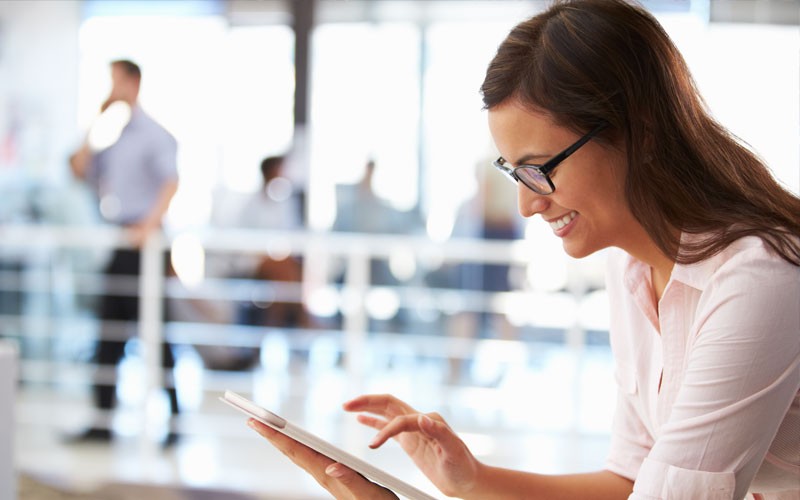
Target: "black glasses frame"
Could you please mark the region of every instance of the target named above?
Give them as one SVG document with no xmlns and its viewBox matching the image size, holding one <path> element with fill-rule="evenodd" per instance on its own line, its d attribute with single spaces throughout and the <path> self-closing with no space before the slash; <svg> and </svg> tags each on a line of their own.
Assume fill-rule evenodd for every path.
<svg viewBox="0 0 800 500">
<path fill-rule="evenodd" d="M 507 165 L 508 162 L 502 156 L 493 162 L 492 165 L 500 171 L 514 183 L 520 182 L 527 187 L 538 194 L 545 195 L 552 194 L 555 190 L 555 186 L 549 175 L 559 164 L 576 151 L 607 126 L 606 122 L 594 128 L 560 153 L 541 165 L 522 165 L 515 167 L 511 167 Z M 549 190 L 545 190 L 541 186 L 527 182 L 517 172 L 521 170 L 530 170 L 539 175 L 549 186 Z"/>
</svg>

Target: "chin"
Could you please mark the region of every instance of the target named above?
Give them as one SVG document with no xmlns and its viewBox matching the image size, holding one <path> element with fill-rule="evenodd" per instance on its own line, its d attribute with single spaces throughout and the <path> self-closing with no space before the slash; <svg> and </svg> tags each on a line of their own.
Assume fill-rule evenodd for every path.
<svg viewBox="0 0 800 500">
<path fill-rule="evenodd" d="M 572 244 L 565 240 L 562 244 L 566 254 L 575 259 L 580 259 L 588 256 L 601 249 L 599 247 L 582 245 Z"/>
</svg>

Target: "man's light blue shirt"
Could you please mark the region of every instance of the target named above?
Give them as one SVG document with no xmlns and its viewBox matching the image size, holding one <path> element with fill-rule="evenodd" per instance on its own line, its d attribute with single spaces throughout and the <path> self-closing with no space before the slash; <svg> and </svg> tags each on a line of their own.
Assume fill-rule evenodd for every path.
<svg viewBox="0 0 800 500">
<path fill-rule="evenodd" d="M 130 122 L 124 127 L 117 142 L 94 155 L 87 178 L 100 200 L 101 212 L 105 219 L 112 223 L 125 225 L 139 222 L 149 214 L 156 202 L 161 189 L 168 181 L 177 181 L 177 142 L 171 134 L 144 112 L 138 105 L 132 108 Z"/>
</svg>

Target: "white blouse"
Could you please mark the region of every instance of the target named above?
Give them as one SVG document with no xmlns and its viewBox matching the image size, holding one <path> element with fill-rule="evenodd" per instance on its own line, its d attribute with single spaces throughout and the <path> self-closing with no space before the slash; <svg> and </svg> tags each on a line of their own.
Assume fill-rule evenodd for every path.
<svg viewBox="0 0 800 500">
<path fill-rule="evenodd" d="M 608 288 L 611 310 L 611 346 L 615 357 L 618 397 L 607 469 L 635 481 L 631 499 L 800 499 L 800 267 L 793 266 L 770 251 L 759 238 L 749 237 L 736 241 L 720 254 L 694 265 L 676 265 L 660 301 L 656 305 L 650 277 L 650 267 L 616 249 L 609 258 Z"/>
</svg>

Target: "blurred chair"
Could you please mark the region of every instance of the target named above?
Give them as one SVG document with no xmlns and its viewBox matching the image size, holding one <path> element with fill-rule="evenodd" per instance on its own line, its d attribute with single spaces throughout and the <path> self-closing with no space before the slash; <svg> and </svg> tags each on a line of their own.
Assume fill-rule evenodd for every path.
<svg viewBox="0 0 800 500">
<path fill-rule="evenodd" d="M 0 500 L 14 500 L 16 496 L 16 474 L 14 468 L 14 456 L 13 452 L 14 438 L 14 425 L 15 397 L 17 374 L 17 363 L 18 351 L 15 344 L 0 339 Z"/>
</svg>

